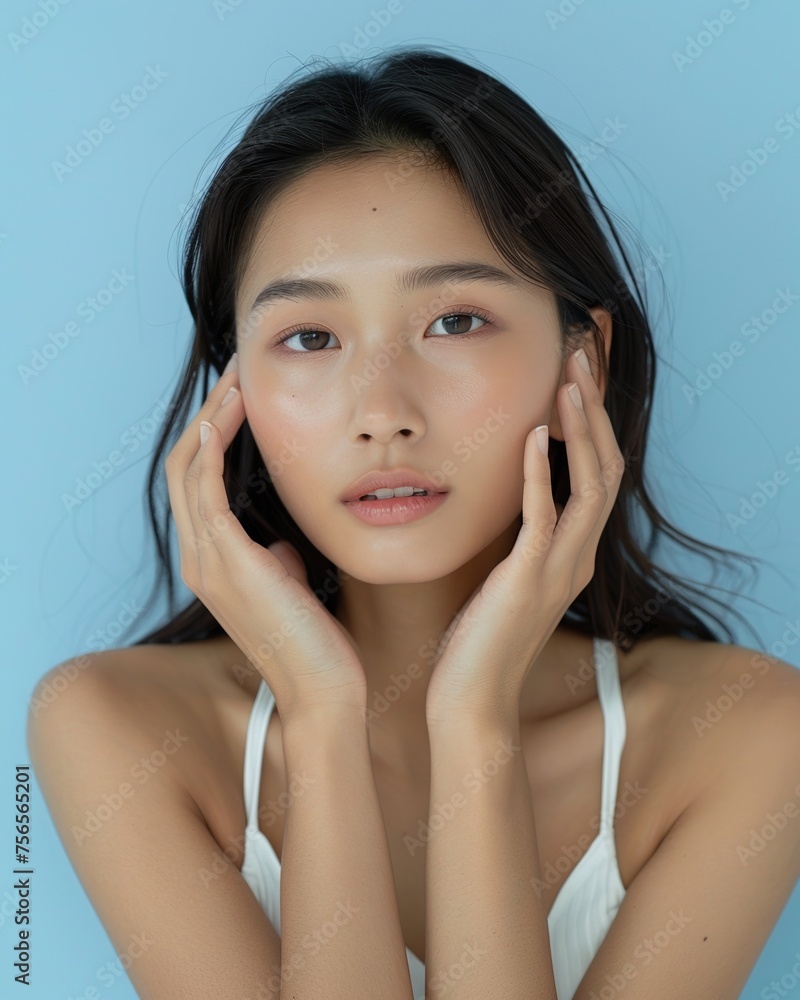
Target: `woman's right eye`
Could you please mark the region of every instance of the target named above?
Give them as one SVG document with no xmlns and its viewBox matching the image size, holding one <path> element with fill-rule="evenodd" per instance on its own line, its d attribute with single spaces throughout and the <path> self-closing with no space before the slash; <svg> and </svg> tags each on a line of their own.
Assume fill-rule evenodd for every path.
<svg viewBox="0 0 800 1000">
<path fill-rule="evenodd" d="M 316 353 L 321 352 L 312 345 L 321 343 L 318 338 L 315 342 L 312 336 L 323 337 L 328 337 L 335 336 L 328 332 L 305 326 L 288 330 L 277 342 L 277 345 L 284 345 L 290 340 L 296 337 L 302 338 L 306 334 L 306 339 L 301 341 L 306 346 L 311 347 L 311 351 L 292 347 L 288 347 L 287 349 L 296 353 Z"/>
</svg>

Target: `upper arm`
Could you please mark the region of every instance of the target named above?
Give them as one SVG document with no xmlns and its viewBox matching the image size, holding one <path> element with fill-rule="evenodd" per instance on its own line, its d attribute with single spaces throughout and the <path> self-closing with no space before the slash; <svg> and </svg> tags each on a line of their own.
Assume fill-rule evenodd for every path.
<svg viewBox="0 0 800 1000">
<path fill-rule="evenodd" d="M 139 996 L 148 1000 L 234 996 L 246 1000 L 279 997 L 280 938 L 237 868 L 225 859 L 200 812 L 169 765 L 159 766 L 165 755 L 160 744 L 126 721 L 118 685 L 101 667 L 84 672 L 43 709 L 28 716 L 27 741 L 35 773 L 64 848 L 118 955 L 128 957 L 127 972 Z M 41 679 L 33 696 L 53 674 L 53 670 Z M 150 758 L 149 766 L 143 766 L 140 758 Z"/>
<path fill-rule="evenodd" d="M 647 864 L 631 883 L 609 930 L 575 994 L 574 1000 L 588 1000 L 616 977 L 626 997 L 666 1000 L 737 1000 L 800 875 L 800 679 L 799 675 L 772 688 L 768 696 L 737 705 L 736 737 L 721 725 L 717 734 L 728 752 L 725 768 L 680 816 Z M 687 718 L 686 740 L 697 738 Z"/>
</svg>

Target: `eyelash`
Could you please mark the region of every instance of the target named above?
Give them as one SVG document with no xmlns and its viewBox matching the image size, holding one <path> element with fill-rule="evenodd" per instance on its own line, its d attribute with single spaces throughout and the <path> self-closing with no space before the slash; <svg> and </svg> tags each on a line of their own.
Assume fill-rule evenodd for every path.
<svg viewBox="0 0 800 1000">
<path fill-rule="evenodd" d="M 435 318 L 431 325 L 444 318 L 466 315 L 477 317 L 489 325 L 493 325 L 491 318 L 479 310 L 468 307 L 451 307 L 448 311 Z M 293 336 L 305 332 L 327 332 L 309 324 L 301 324 L 289 329 L 276 341 L 274 346 L 278 347 Z M 484 331 L 480 329 L 466 334 L 451 334 L 438 337 L 433 339 L 469 339 L 473 337 L 484 335 Z M 287 349 L 291 353 L 297 354 L 306 353 L 327 353 L 323 350 L 315 351 L 294 351 Z"/>
</svg>

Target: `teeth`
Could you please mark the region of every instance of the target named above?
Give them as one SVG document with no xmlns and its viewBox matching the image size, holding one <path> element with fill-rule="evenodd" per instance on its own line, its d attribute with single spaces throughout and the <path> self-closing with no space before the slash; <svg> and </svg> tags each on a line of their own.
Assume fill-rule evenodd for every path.
<svg viewBox="0 0 800 1000">
<path fill-rule="evenodd" d="M 427 495 L 427 491 L 423 489 L 407 486 L 395 489 L 387 488 L 378 489 L 373 493 L 364 495 L 359 499 L 385 499 L 395 497 L 405 497 L 413 495 Z"/>
</svg>

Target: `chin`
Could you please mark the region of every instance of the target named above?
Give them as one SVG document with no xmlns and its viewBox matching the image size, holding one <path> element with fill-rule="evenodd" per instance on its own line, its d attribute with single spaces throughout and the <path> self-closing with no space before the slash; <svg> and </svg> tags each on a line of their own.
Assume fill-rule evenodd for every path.
<svg viewBox="0 0 800 1000">
<path fill-rule="evenodd" d="M 454 566 L 437 565 L 428 556 L 424 561 L 409 553 L 404 556 L 376 558 L 367 556 L 361 559 L 353 557 L 352 549 L 339 562 L 335 561 L 340 573 L 345 573 L 349 578 L 371 585 L 388 585 L 421 584 L 441 579 L 460 567 Z"/>
</svg>

